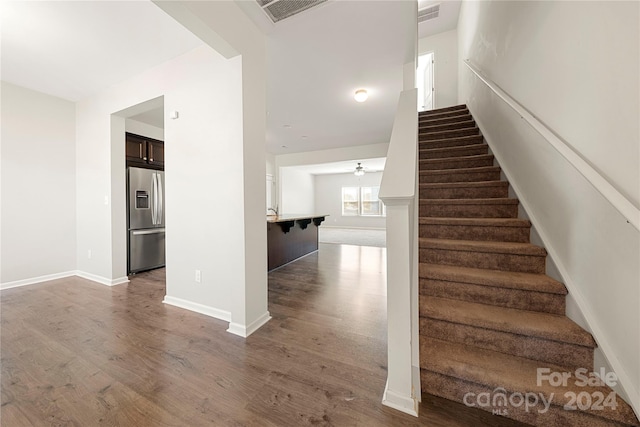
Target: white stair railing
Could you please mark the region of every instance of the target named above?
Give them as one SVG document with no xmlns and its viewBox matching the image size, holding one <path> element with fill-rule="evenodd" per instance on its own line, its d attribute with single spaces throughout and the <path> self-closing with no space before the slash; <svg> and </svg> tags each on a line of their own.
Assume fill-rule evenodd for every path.
<svg viewBox="0 0 640 427">
<path fill-rule="evenodd" d="M 514 110 L 557 151 L 580 173 L 585 177 L 590 184 L 608 200 L 611 204 L 636 230 L 640 230 L 640 210 L 634 206 L 632 202 L 622 194 L 599 172 L 569 145 L 502 89 L 494 82 L 484 75 L 485 74 L 468 59 L 463 62 L 470 70 L 502 100 Z"/>
<path fill-rule="evenodd" d="M 418 403 L 420 399 L 419 364 L 416 357 L 418 345 L 417 280 L 417 155 L 418 133 L 417 89 L 409 89 L 401 93 L 395 118 L 383 176 L 379 196 L 386 206 L 387 280 L 388 354 L 388 377 L 383 399 L 385 405 L 415 416 L 418 416 Z"/>
</svg>

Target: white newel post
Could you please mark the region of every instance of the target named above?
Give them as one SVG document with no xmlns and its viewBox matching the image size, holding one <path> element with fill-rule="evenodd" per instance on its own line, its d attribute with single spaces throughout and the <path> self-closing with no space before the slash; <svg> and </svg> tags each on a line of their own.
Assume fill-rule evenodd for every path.
<svg viewBox="0 0 640 427">
<path fill-rule="evenodd" d="M 417 271 L 415 243 L 417 238 L 416 210 L 417 136 L 417 89 L 411 89 L 401 93 L 397 112 L 392 132 L 379 198 L 385 203 L 387 215 L 386 225 L 387 247 L 387 307 L 388 329 L 388 376 L 382 403 L 385 405 L 417 417 L 420 397 L 419 363 L 416 359 L 417 349 L 417 285 L 416 281 Z"/>
<path fill-rule="evenodd" d="M 387 305 L 388 327 L 388 377 L 385 392 L 383 398 L 383 404 L 413 415 L 418 416 L 416 390 L 413 383 L 412 350 L 412 317 L 411 305 L 412 241 L 414 199 L 412 198 L 384 199 L 387 211 Z"/>
</svg>

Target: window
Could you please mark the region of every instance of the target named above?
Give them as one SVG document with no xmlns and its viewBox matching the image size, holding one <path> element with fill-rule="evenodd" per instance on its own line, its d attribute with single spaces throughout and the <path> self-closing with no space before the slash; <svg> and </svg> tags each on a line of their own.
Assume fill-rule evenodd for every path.
<svg viewBox="0 0 640 427">
<path fill-rule="evenodd" d="M 342 187 L 342 216 L 355 216 L 359 215 L 359 187 Z"/>
<path fill-rule="evenodd" d="M 382 215 L 382 202 L 378 199 L 379 187 L 361 187 L 360 191 L 361 197 L 361 209 L 360 214 L 364 216 L 378 216 Z"/>
<path fill-rule="evenodd" d="M 342 187 L 342 216 L 385 216 L 385 211 L 383 203 L 379 199 L 379 186 L 374 187 Z"/>
</svg>

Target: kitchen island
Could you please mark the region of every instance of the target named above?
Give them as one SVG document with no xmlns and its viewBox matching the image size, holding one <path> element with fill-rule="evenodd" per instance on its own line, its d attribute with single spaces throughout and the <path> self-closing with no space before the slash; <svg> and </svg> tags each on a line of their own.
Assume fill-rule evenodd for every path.
<svg viewBox="0 0 640 427">
<path fill-rule="evenodd" d="M 295 214 L 291 215 L 267 215 L 268 264 L 268 270 L 270 271 L 308 254 L 318 250 L 318 228 L 327 215 L 306 215 Z"/>
</svg>

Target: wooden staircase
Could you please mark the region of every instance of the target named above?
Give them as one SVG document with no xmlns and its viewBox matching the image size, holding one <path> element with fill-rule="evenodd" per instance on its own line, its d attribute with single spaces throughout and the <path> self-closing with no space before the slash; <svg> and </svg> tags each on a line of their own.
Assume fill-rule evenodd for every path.
<svg viewBox="0 0 640 427">
<path fill-rule="evenodd" d="M 537 426 L 639 426 L 631 407 L 605 385 L 595 385 L 595 376 L 590 386 L 581 386 L 575 369 L 586 368 L 585 376 L 593 370 L 593 353 L 596 343 L 591 335 L 565 316 L 566 287 L 545 274 L 546 250 L 529 242 L 531 222 L 518 218 L 518 200 L 508 196 L 508 182 L 501 180 L 500 169 L 465 105 L 419 113 L 419 201 L 420 355 L 422 392 L 464 403 L 516 420 Z M 543 374 L 567 373 L 571 375 L 564 384 L 558 384 Z"/>
</svg>

